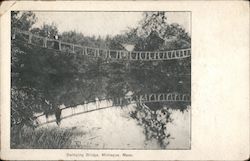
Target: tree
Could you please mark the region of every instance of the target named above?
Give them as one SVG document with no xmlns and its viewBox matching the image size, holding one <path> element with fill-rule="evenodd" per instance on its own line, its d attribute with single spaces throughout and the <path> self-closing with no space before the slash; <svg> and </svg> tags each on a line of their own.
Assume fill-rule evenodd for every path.
<svg viewBox="0 0 250 161">
<path fill-rule="evenodd" d="M 38 28 L 32 28 L 31 31 L 33 33 L 37 35 L 38 35 L 49 38 L 53 39 L 55 35 L 58 35 L 58 29 L 56 24 L 54 23 L 50 24 L 43 24 L 42 27 Z"/>
<path fill-rule="evenodd" d="M 36 23 L 37 19 L 37 18 L 33 12 L 29 11 L 25 12 L 17 11 L 11 11 L 11 28 L 14 29 L 12 28 L 17 28 L 21 30 L 28 31 L 30 30 L 32 26 Z"/>
<path fill-rule="evenodd" d="M 155 41 L 152 39 L 158 40 L 162 39 L 163 41 L 162 42 L 158 41 L 158 49 L 161 50 L 167 50 L 185 48 L 190 48 L 191 46 L 191 39 L 189 35 L 185 30 L 183 27 L 176 23 L 170 24 L 167 23 L 167 16 L 166 12 L 144 12 L 144 16 L 140 23 L 140 25 L 137 29 L 137 33 L 138 35 L 147 39 L 147 42 L 144 43 L 151 44 Z M 150 47 L 146 46 L 147 50 Z M 155 50 L 155 47 L 154 49 L 151 50 Z"/>
<path fill-rule="evenodd" d="M 140 27 L 138 29 L 138 34 L 141 36 L 145 37 L 149 36 L 152 31 L 154 31 L 158 32 L 159 36 L 164 37 L 165 31 L 165 29 L 167 25 L 167 18 L 165 12 L 144 12 L 143 15 L 144 16 L 140 23 Z"/>
</svg>

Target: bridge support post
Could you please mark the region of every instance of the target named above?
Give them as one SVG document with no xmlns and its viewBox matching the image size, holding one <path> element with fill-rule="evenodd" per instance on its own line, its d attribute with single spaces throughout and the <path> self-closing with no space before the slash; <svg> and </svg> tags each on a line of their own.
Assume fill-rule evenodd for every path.
<svg viewBox="0 0 250 161">
<path fill-rule="evenodd" d="M 47 38 L 43 38 L 43 47 L 46 48 L 47 48 Z"/>
<path fill-rule="evenodd" d="M 84 50 L 85 53 L 83 54 L 88 55 L 88 51 L 86 46 Z"/>
<path fill-rule="evenodd" d="M 117 59 L 121 59 L 121 51 L 117 51 Z"/>
<path fill-rule="evenodd" d="M 137 53 L 139 54 L 139 60 L 142 60 L 142 52 Z"/>
<path fill-rule="evenodd" d="M 184 53 L 183 54 L 185 58 L 187 55 L 187 51 L 185 50 L 183 50 Z"/>
<path fill-rule="evenodd" d="M 82 55 L 84 55 L 84 48 L 82 48 Z"/>
<path fill-rule="evenodd" d="M 164 52 L 163 55 L 163 60 L 166 60 L 167 58 L 167 52 Z"/>
<path fill-rule="evenodd" d="M 122 59 L 122 52 L 121 51 L 117 52 L 119 53 L 119 59 Z"/>
<path fill-rule="evenodd" d="M 136 52 L 136 60 L 140 60 L 140 52 Z"/>
<path fill-rule="evenodd" d="M 84 101 L 84 111 L 88 111 L 88 106 L 87 101 Z"/>
<path fill-rule="evenodd" d="M 149 56 L 148 58 L 148 52 L 145 52 L 145 60 L 148 60 Z"/>
<path fill-rule="evenodd" d="M 107 50 L 107 59 L 110 59 L 111 58 L 110 54 L 110 50 Z"/>
<path fill-rule="evenodd" d="M 183 57 L 183 50 L 181 50 L 180 53 L 180 57 Z"/>
<path fill-rule="evenodd" d="M 188 49 L 187 52 L 187 56 L 191 56 L 191 49 Z"/>
<path fill-rule="evenodd" d="M 159 59 L 159 52 L 155 52 L 155 59 Z"/>
<path fill-rule="evenodd" d="M 99 52 L 100 53 L 98 48 L 97 50 L 96 48 L 96 57 L 99 57 L 100 56 Z"/>
<path fill-rule="evenodd" d="M 32 42 L 32 34 L 30 32 L 28 42 L 30 45 Z"/>
<path fill-rule="evenodd" d="M 62 50 L 61 45 L 61 41 L 58 41 L 59 51 L 61 51 Z"/>
<path fill-rule="evenodd" d="M 149 60 L 152 60 L 151 54 L 153 53 L 151 52 L 147 53 L 149 54 Z"/>
</svg>

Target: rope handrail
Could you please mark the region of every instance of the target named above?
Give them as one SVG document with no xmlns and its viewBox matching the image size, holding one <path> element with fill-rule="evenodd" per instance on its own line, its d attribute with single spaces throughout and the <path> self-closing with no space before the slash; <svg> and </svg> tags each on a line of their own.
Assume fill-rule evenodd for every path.
<svg viewBox="0 0 250 161">
<path fill-rule="evenodd" d="M 42 40 L 44 44 L 40 44 L 38 45 L 47 48 L 51 48 L 48 46 L 48 42 L 56 43 L 59 45 L 58 46 L 57 50 L 62 51 L 66 51 L 62 48 L 63 44 L 65 47 L 65 45 L 70 47 L 70 49 L 65 48 L 67 49 L 66 50 L 67 51 L 74 53 L 78 52 L 84 55 L 92 56 L 97 57 L 103 57 L 107 59 L 114 59 L 119 60 L 123 59 L 132 60 L 141 60 L 145 61 L 152 60 L 165 60 L 178 59 L 187 58 L 191 56 L 191 48 L 183 49 L 172 50 L 160 51 L 135 51 L 117 50 L 101 48 L 97 48 L 93 47 L 83 46 L 79 44 L 70 43 L 68 42 L 64 42 L 60 40 L 53 39 L 41 36 L 32 33 L 28 31 L 24 31 L 16 28 L 13 28 L 12 38 L 15 39 L 17 34 L 24 34 L 27 36 L 29 36 L 28 40 L 27 40 L 29 44 L 33 44 L 34 42 L 33 38 L 37 38 Z M 78 48 L 78 50 L 76 49 L 74 48 Z"/>
</svg>

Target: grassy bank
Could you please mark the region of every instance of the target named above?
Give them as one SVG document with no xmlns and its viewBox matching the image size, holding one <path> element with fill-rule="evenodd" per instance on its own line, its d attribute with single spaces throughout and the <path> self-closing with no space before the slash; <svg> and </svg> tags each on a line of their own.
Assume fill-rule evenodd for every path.
<svg viewBox="0 0 250 161">
<path fill-rule="evenodd" d="M 11 148 L 18 149 L 28 149 L 32 148 L 39 149 L 45 148 L 48 149 L 69 148 L 71 144 L 71 140 L 74 136 L 74 130 L 70 128 L 68 129 L 61 129 L 57 127 L 45 128 L 41 128 L 33 130 L 33 129 L 25 127 L 24 126 L 21 130 L 13 129 L 12 128 L 11 135 Z"/>
</svg>

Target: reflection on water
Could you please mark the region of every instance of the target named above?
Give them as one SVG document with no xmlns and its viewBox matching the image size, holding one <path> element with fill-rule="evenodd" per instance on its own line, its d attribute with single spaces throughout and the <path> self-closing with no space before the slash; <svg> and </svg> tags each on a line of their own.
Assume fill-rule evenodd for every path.
<svg viewBox="0 0 250 161">
<path fill-rule="evenodd" d="M 170 139 L 174 139 L 174 136 L 172 136 L 171 132 L 168 128 L 169 126 L 174 120 L 172 116 L 173 110 L 174 109 L 169 106 L 163 105 L 158 103 L 154 104 L 148 105 L 142 103 L 138 103 L 136 107 L 136 110 L 130 113 L 130 116 L 138 121 L 138 124 L 144 128 L 144 133 L 146 137 L 146 140 L 150 141 L 153 139 L 157 140 L 158 143 L 161 148 L 165 149 L 170 143 Z M 186 108 L 181 110 L 183 114 L 187 109 L 187 105 Z M 183 116 L 179 115 L 180 116 L 175 119 L 182 119 Z M 175 115 L 176 113 L 176 108 L 174 111 Z M 183 142 L 188 141 L 189 137 L 187 140 L 183 140 L 185 141 Z M 190 127 L 184 127 L 184 129 L 188 128 Z M 185 137 L 186 136 L 181 136 L 181 138 Z M 179 120 L 175 120 L 176 123 Z M 173 130 L 177 130 L 174 127 Z"/>
<path fill-rule="evenodd" d="M 151 140 L 152 138 L 157 139 L 161 147 L 165 148 L 169 143 L 168 138 L 170 137 L 170 133 L 167 130 L 167 123 L 172 122 L 172 120 L 170 116 L 170 113 L 166 107 L 160 109 L 154 110 L 152 110 L 144 104 L 139 104 L 135 107 L 137 107 L 135 111 L 131 113 L 131 117 L 134 118 L 138 121 L 139 125 L 143 126 L 145 135 L 147 140 Z"/>
</svg>

